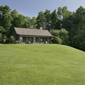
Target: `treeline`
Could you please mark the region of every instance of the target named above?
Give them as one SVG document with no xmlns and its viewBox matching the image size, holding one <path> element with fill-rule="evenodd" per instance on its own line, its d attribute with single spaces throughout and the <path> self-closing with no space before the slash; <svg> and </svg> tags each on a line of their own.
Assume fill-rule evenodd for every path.
<svg viewBox="0 0 85 85">
<path fill-rule="evenodd" d="M 80 49 L 83 50 L 85 50 L 85 23 L 84 25 L 85 21 L 85 7 L 84 9 L 81 5 L 76 11 L 77 12 L 69 12 L 71 11 L 67 10 L 67 7 L 66 6 L 62 8 L 60 6 L 56 11 L 55 9 L 52 13 L 50 10 L 46 10 L 45 12 L 40 11 L 37 17 L 30 18 L 30 17 L 19 14 L 18 13 L 16 10 L 16 9 L 12 11 L 11 11 L 9 6 L 5 5 L 6 6 L 0 6 L 0 36 L 3 36 L 1 37 L 0 38 L 0 42 L 3 42 L 4 37 L 8 38 L 12 35 L 14 27 L 32 28 L 39 29 L 40 27 L 44 27 L 42 28 L 48 30 L 54 34 L 52 35 L 58 35 L 52 32 L 57 31 L 58 31 L 62 29 L 64 29 L 68 35 L 66 34 L 68 38 L 65 41 L 66 37 L 65 35 L 64 40 L 64 41 L 62 40 L 64 39 L 60 37 L 61 36 L 56 36 L 58 37 L 65 43 L 61 43 L 64 44 Z"/>
</svg>

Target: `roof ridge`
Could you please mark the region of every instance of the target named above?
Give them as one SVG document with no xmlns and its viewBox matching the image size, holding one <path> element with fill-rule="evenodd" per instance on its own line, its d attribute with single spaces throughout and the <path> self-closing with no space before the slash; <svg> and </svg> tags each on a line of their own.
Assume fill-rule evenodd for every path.
<svg viewBox="0 0 85 85">
<path fill-rule="evenodd" d="M 13 28 L 25 29 L 37 30 L 41 30 L 40 29 L 30 28 L 23 28 L 15 27 Z M 43 28 L 42 31 L 44 31 Z M 47 31 L 49 30 L 44 30 Z"/>
</svg>

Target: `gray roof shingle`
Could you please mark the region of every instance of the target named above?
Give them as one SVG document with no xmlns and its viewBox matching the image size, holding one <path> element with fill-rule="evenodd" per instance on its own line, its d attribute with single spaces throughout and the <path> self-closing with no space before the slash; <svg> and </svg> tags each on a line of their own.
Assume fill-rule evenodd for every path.
<svg viewBox="0 0 85 85">
<path fill-rule="evenodd" d="M 34 29 L 24 28 L 20 28 L 14 27 L 15 31 L 18 35 L 23 35 L 36 36 L 45 36 L 52 37 L 51 33 L 47 30 Z"/>
</svg>

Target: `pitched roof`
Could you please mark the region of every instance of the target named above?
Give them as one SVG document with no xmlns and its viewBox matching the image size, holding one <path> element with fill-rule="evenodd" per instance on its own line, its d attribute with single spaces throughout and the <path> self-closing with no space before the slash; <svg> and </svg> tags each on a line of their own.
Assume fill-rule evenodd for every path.
<svg viewBox="0 0 85 85">
<path fill-rule="evenodd" d="M 52 37 L 51 33 L 47 30 L 34 29 L 24 28 L 20 28 L 14 27 L 15 31 L 18 35 L 23 35 L 36 36 L 45 36 Z"/>
</svg>

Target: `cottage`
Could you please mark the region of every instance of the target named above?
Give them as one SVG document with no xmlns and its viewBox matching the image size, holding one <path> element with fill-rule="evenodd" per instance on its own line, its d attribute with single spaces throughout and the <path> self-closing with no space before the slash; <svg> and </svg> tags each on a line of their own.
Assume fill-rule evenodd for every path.
<svg viewBox="0 0 85 85">
<path fill-rule="evenodd" d="M 43 30 L 41 26 L 40 29 L 34 29 L 24 28 L 20 28 L 14 27 L 14 31 L 13 36 L 14 36 L 16 40 L 18 40 L 22 43 L 51 43 L 51 40 L 53 36 L 52 36 L 48 30 Z"/>
</svg>

